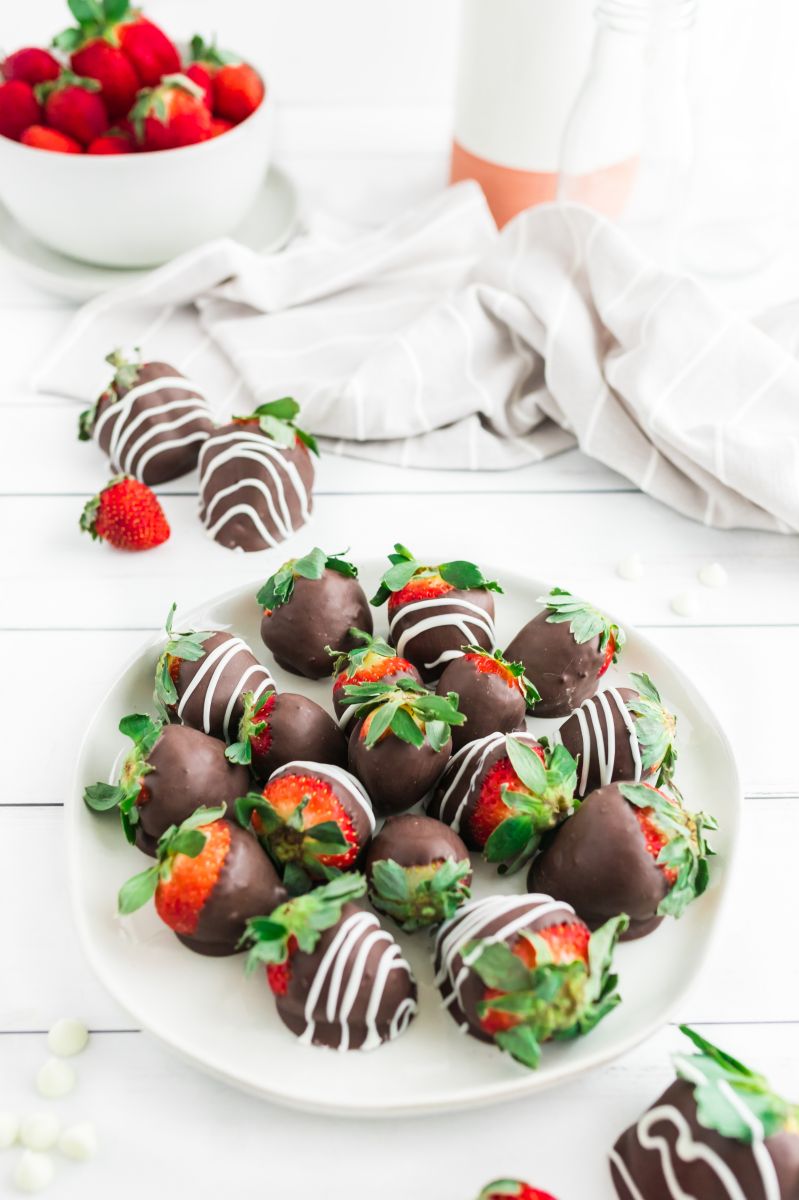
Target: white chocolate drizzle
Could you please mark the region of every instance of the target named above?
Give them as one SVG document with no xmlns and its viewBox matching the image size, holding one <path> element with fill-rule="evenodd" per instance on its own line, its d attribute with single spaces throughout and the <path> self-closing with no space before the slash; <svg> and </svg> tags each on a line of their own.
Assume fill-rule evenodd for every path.
<svg viewBox="0 0 799 1200">
<path fill-rule="evenodd" d="M 199 421 L 211 423 L 211 415 L 207 405 L 195 385 L 183 376 L 162 376 L 136 386 L 126 393 L 121 400 L 110 402 L 97 419 L 92 434 L 96 441 L 107 424 L 111 427 L 108 454 L 115 471 L 142 479 L 145 470 L 151 461 L 164 452 L 207 440 L 209 433 L 208 427 L 190 430 L 182 436 L 164 439 L 163 435 Z M 166 388 L 185 392 L 186 396 L 134 412 L 135 401 Z M 175 414 L 175 420 L 153 420 Z M 145 429 L 132 441 L 133 436 L 143 425 Z"/>
<path fill-rule="evenodd" d="M 270 688 L 275 689 L 275 683 L 267 668 L 255 660 L 251 650 L 242 639 L 231 636 L 216 646 L 205 655 L 198 669 L 178 702 L 177 717 L 182 720 L 188 701 L 205 680 L 202 714 L 202 731 L 210 734 L 212 726 L 212 710 L 225 669 L 240 655 L 246 655 L 245 668 L 236 686 L 231 690 L 227 700 L 222 726 L 222 734 L 226 740 L 230 740 L 230 719 L 236 702 L 243 693 L 243 686 L 253 675 L 258 682 L 249 684 L 248 690 L 252 690 L 257 697 Z"/>
<path fill-rule="evenodd" d="M 489 756 L 500 744 L 504 745 L 507 734 L 502 732 L 493 732 L 480 739 L 467 743 L 450 758 L 439 787 L 445 789 L 437 806 L 439 818 L 456 832 L 460 832 L 463 815 L 476 786 L 481 780 L 482 771 Z M 511 735 L 528 745 L 534 745 L 537 739 L 523 730 Z M 468 771 L 468 783 L 459 801 L 456 794 Z"/>
<path fill-rule="evenodd" d="M 395 644 L 398 656 L 404 656 L 408 643 L 421 634 L 435 628 L 452 627 L 458 631 L 462 640 L 457 648 L 445 650 L 434 661 L 423 664 L 428 671 L 462 656 L 462 646 L 474 642 L 476 638 L 475 630 L 485 633 L 492 649 L 495 644 L 496 636 L 493 621 L 484 608 L 462 598 L 445 595 L 441 597 L 426 599 L 410 603 L 398 609 L 389 624 L 389 637 L 393 639 L 398 623 L 415 612 L 422 613 L 434 609 L 448 608 L 450 611 L 423 617 L 409 624 L 400 635 Z"/>
<path fill-rule="evenodd" d="M 634 767 L 633 780 L 638 783 L 642 776 L 642 764 L 641 753 L 633 718 L 624 700 L 617 688 L 609 688 L 584 701 L 581 706 L 572 712 L 567 720 L 574 718 L 579 725 L 582 741 L 578 795 L 582 797 L 586 793 L 592 750 L 595 749 L 599 773 L 599 786 L 604 787 L 613 781 L 616 758 L 616 738 L 614 722 L 610 701 L 614 703 L 623 721 L 629 741 Z M 561 742 L 560 729 L 552 735 L 553 742 Z M 600 709 L 605 721 L 600 720 Z"/>
</svg>

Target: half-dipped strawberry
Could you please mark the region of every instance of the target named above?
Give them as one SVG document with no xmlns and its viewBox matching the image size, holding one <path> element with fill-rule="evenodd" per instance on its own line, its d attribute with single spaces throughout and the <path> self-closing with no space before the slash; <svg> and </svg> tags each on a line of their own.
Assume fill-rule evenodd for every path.
<svg viewBox="0 0 799 1200">
<path fill-rule="evenodd" d="M 416 1012 L 416 985 L 408 965 L 391 935 L 380 927 L 377 918 L 351 903 L 365 892 L 364 876 L 352 874 L 337 878 L 306 895 L 291 900 L 267 916 L 255 918 L 248 923 L 245 939 L 251 946 L 247 964 L 248 972 L 264 965 L 280 1019 L 304 1043 L 344 1050 L 370 1050 L 403 1033 Z"/>
<path fill-rule="evenodd" d="M 312 883 L 332 879 L 338 874 L 353 869 L 361 859 L 375 827 L 372 805 L 358 780 L 340 767 L 301 760 L 289 763 L 274 772 L 261 793 L 251 793 L 236 802 L 236 815 L 242 825 L 253 830 L 278 868 L 290 892 L 297 895 L 308 890 Z"/>
<path fill-rule="evenodd" d="M 350 768 L 364 784 L 377 810 L 384 814 L 403 812 L 421 800 L 434 785 L 444 769 L 451 753 L 451 728 L 464 722 L 463 715 L 457 710 L 457 695 L 437 696 L 410 679 L 399 679 L 394 686 L 385 686 L 382 682 L 345 687 L 344 700 L 356 706 L 356 719 L 349 737 L 348 750 Z"/>
<path fill-rule="evenodd" d="M 542 1044 L 551 1039 L 565 1040 L 587 1033 L 620 1002 L 611 968 L 613 949 L 617 939 L 626 926 L 626 917 L 616 917 L 593 934 L 569 906 L 540 894 L 526 897 L 496 896 L 468 902 L 438 930 L 436 941 L 436 979 L 449 1012 L 473 1037 L 496 1044 L 526 1066 L 537 1068 Z"/>
<path fill-rule="evenodd" d="M 520 663 L 508 662 L 498 650 L 492 653 L 478 646 L 465 646 L 461 656 L 455 659 L 446 667 L 436 688 L 437 694 L 444 695 L 451 691 L 459 695 L 459 707 L 466 717 L 466 723 L 453 731 L 453 747 L 456 752 L 469 741 L 479 739 L 495 732 L 513 732 L 524 728 L 526 709 L 534 705 L 539 697 L 537 691 L 524 674 L 524 666 Z"/>
<path fill-rule="evenodd" d="M 189 727 L 165 724 L 142 714 L 131 714 L 120 720 L 119 731 L 133 740 L 133 746 L 124 759 L 116 784 L 96 783 L 85 788 L 84 800 L 94 812 L 118 808 L 126 839 L 148 855 L 155 856 L 158 840 L 170 826 L 179 824 L 200 807 L 223 804 L 230 806 L 249 789 L 247 769 L 227 761 L 224 743 Z"/>
<path fill-rule="evenodd" d="M 212 809 L 201 808 L 180 824 L 167 829 L 158 841 L 156 864 L 128 881 L 120 890 L 118 904 L 120 915 L 131 914 L 154 897 L 157 914 L 187 947 L 199 953 L 215 956 L 230 955 L 238 951 L 249 918 L 271 911 L 285 899 L 286 893 L 271 863 L 253 836 L 234 822 L 224 819 L 224 805 Z"/>
<path fill-rule="evenodd" d="M 316 547 L 303 557 L 288 560 L 271 576 L 257 593 L 257 600 L 262 609 L 261 636 L 264 643 L 272 652 L 279 665 L 292 673 L 315 679 L 331 675 L 336 667 L 328 647 L 340 645 L 345 652 L 355 645 L 349 629 L 356 627 L 372 631 L 372 617 L 367 597 L 358 581 L 358 569 L 339 554 L 328 554 Z"/>
<path fill-rule="evenodd" d="M 265 781 L 276 769 L 302 757 L 314 762 L 347 766 L 347 746 L 345 737 L 335 720 L 318 704 L 304 695 L 287 692 L 271 692 L 256 699 L 252 693 L 245 694 L 243 715 L 239 725 L 238 740 L 229 746 L 226 753 L 231 762 L 249 765 L 257 780 Z"/>
<path fill-rule="evenodd" d="M 504 1179 L 493 1181 L 485 1186 L 480 1193 L 476 1200 L 556 1200 L 551 1194 L 534 1187 L 525 1181 Z"/>
<path fill-rule="evenodd" d="M 537 602 L 547 606 L 519 631 L 505 651 L 506 658 L 522 662 L 525 672 L 541 696 L 534 706 L 535 716 L 545 718 L 560 716 L 568 713 L 597 691 L 599 679 L 617 658 L 625 642 L 624 630 L 587 602 L 560 588 L 553 588 L 548 597 L 539 597 Z"/>
<path fill-rule="evenodd" d="M 630 916 L 627 940 L 643 936 L 655 929 L 666 915 L 679 917 L 689 903 L 705 891 L 709 878 L 708 857 L 711 853 L 704 832 L 716 828 L 716 821 L 704 814 L 687 812 L 678 793 L 671 796 L 646 784 L 613 783 L 588 795 L 574 815 L 554 835 L 529 871 L 529 889 L 544 891 L 573 905 L 593 929 L 607 918 L 623 912 Z"/>
<path fill-rule="evenodd" d="M 395 544 L 394 552 L 388 555 L 391 566 L 383 575 L 378 590 L 371 603 L 378 606 L 388 601 L 389 641 L 396 647 L 398 655 L 407 657 L 417 667 L 425 681 L 437 680 L 446 664 L 460 656 L 464 645 L 475 644 L 492 651 L 495 641 L 493 592 L 503 591 L 499 584 L 485 578 L 479 567 L 467 561 L 457 560 L 433 566 L 421 564 L 402 544 Z"/>
<path fill-rule="evenodd" d="M 445 822 L 458 832 L 470 848 L 482 850 L 486 860 L 500 864 L 501 873 L 518 869 L 533 855 L 545 834 L 565 819 L 573 808 L 576 779 L 576 764 L 564 746 L 549 747 L 545 741 L 540 743 L 529 733 L 520 732 L 509 736 L 497 733 L 467 744 L 452 757 L 428 807 L 429 814 Z"/>
<path fill-rule="evenodd" d="M 421 675 L 409 660 L 397 656 L 393 647 L 382 639 L 357 628 L 349 628 L 348 641 L 354 644 L 350 649 L 337 648 L 328 652 L 333 656 L 333 671 L 336 676 L 333 688 L 333 700 L 334 710 L 342 729 L 346 730 L 355 712 L 357 705 L 347 702 L 344 697 L 345 688 L 365 683 L 380 683 L 389 688 L 400 679 L 410 679 L 421 684 Z"/>
<path fill-rule="evenodd" d="M 388 818 L 370 846 L 365 865 L 370 900 L 376 909 L 391 916 L 406 933 L 449 919 L 470 896 L 471 868 L 467 849 L 458 835 L 443 823 L 422 815 L 406 813 Z"/>
</svg>

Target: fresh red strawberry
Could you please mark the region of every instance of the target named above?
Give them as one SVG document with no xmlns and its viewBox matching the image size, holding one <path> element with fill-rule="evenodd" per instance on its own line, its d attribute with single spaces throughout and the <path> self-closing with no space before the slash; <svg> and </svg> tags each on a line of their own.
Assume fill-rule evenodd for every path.
<svg viewBox="0 0 799 1200">
<path fill-rule="evenodd" d="M 200 913 L 218 879 L 230 846 L 230 826 L 225 822 L 218 821 L 200 827 L 198 831 L 207 838 L 204 848 L 197 857 L 189 857 L 180 853 L 175 856 L 168 879 L 160 879 L 155 894 L 155 906 L 159 916 L 174 932 L 188 934 L 195 932 Z"/>
<path fill-rule="evenodd" d="M 14 80 L 0 85 L 0 136 L 20 141 L 25 130 L 39 122 L 41 118 L 41 109 L 32 86 L 21 80 Z"/>
<path fill-rule="evenodd" d="M 388 607 L 389 614 L 393 614 L 398 608 L 409 603 L 440 597 L 454 589 L 454 585 L 445 581 L 436 571 L 414 577 L 402 588 L 389 596 Z"/>
<path fill-rule="evenodd" d="M 202 63 L 194 62 L 187 67 L 182 72 L 202 89 L 204 101 L 209 109 L 212 109 L 213 99 L 213 88 L 212 75 L 207 66 Z"/>
<path fill-rule="evenodd" d="M 80 522 L 81 529 L 90 533 L 93 539 L 105 540 L 117 548 L 136 551 L 150 549 L 163 543 L 169 538 L 170 529 L 160 503 L 151 489 L 132 477 L 122 476 L 115 478 L 85 506 Z"/>
<path fill-rule="evenodd" d="M 326 866 L 344 870 L 354 864 L 359 849 L 351 818 L 335 795 L 330 783 L 309 776 L 292 774 L 278 777 L 265 786 L 263 796 L 278 818 L 282 828 L 269 838 L 270 848 L 280 861 L 288 861 L 297 857 L 295 845 L 305 843 L 305 831 L 324 822 L 333 822 L 337 825 L 346 844 L 337 853 L 316 855 L 316 861 Z M 259 835 L 268 834 L 262 811 L 254 810 L 252 817 L 253 828 Z M 298 831 L 291 830 L 288 825 L 294 813 L 304 803 L 301 812 L 302 830 Z M 299 832 L 299 838 L 288 836 Z"/>
<path fill-rule="evenodd" d="M 130 61 L 123 51 L 104 38 L 93 38 L 70 55 L 70 65 L 79 76 L 95 79 L 100 85 L 101 93 L 111 119 L 123 118 L 134 104 L 140 85 L 140 81 Z"/>
<path fill-rule="evenodd" d="M 476 1200 L 556 1200 L 552 1195 L 533 1187 L 525 1181 L 515 1180 L 496 1180 L 485 1186 Z"/>
<path fill-rule="evenodd" d="M 197 143 L 210 138 L 211 114 L 203 101 L 202 90 L 183 74 L 165 76 L 157 88 L 142 91 L 130 114 L 138 146 L 145 151 L 160 151 Z"/>
<path fill-rule="evenodd" d="M 559 966 L 578 961 L 588 964 L 588 951 L 591 931 L 580 920 L 548 927 L 538 932 L 537 937 L 547 945 L 547 960 Z M 488 987 L 483 998 L 488 1009 L 481 1021 L 481 1026 L 485 1032 L 492 1034 L 509 1029 L 521 1022 L 523 1018 L 518 1014 L 505 1010 L 490 1008 L 491 1001 L 505 994 L 502 989 Z M 523 962 L 526 967 L 532 970 L 537 964 L 538 953 L 534 941 L 521 935 L 511 948 L 512 953 Z"/>
<path fill-rule="evenodd" d="M 129 137 L 122 130 L 110 130 L 91 141 L 87 148 L 87 153 L 95 155 L 115 155 L 132 153 L 135 149 Z"/>
<path fill-rule="evenodd" d="M 344 687 L 367 683 L 393 683 L 402 678 L 407 678 L 421 684 L 421 678 L 416 668 L 406 659 L 397 655 L 394 649 L 385 640 L 357 629 L 351 629 L 350 634 L 359 644 L 349 651 L 328 650 L 334 658 L 334 670 L 337 674 L 333 687 L 333 701 L 336 714 L 340 719 L 348 708 L 343 693 Z M 342 720 L 342 728 L 347 723 Z"/>
<path fill-rule="evenodd" d="M 479 847 L 484 847 L 490 836 L 501 823 L 513 816 L 513 811 L 505 802 L 504 798 L 506 790 L 531 797 L 535 794 L 531 789 L 522 784 L 508 757 L 503 757 L 490 768 L 480 788 L 479 799 L 470 820 L 470 828 L 472 836 Z M 531 748 L 544 765 L 545 760 L 543 747 L 539 745 Z"/>
<path fill-rule="evenodd" d="M 46 126 L 38 125 L 31 125 L 23 134 L 20 140 L 23 144 L 35 148 L 50 151 L 73 154 L 83 154 L 83 147 L 72 138 Z"/>
<path fill-rule="evenodd" d="M 100 84 L 94 79 L 82 78 L 69 71 L 63 71 L 57 80 L 38 85 L 36 91 L 37 98 L 43 103 L 46 122 L 53 128 L 86 146 L 109 128 L 108 113 L 100 92 Z"/>
<path fill-rule="evenodd" d="M 233 123 L 222 118 L 212 117 L 210 129 L 210 137 L 217 137 L 229 131 L 235 127 Z"/>
<path fill-rule="evenodd" d="M 155 87 L 164 76 L 179 72 L 181 68 L 180 55 L 175 45 L 161 29 L 135 9 L 131 9 L 129 18 L 111 27 L 120 47 L 133 65 L 141 85 L 145 87 Z"/>
<path fill-rule="evenodd" d="M 283 995 L 287 993 L 291 978 L 292 970 L 290 960 L 298 946 L 296 937 L 292 933 L 287 940 L 286 949 L 287 957 L 285 962 L 266 964 L 266 974 L 268 983 L 273 993 L 277 995 Z"/>
<path fill-rule="evenodd" d="M 213 108 L 214 114 L 238 124 L 252 114 L 262 102 L 265 94 L 264 84 L 256 70 L 248 64 L 242 62 L 237 64 L 227 64 L 219 68 L 213 78 Z"/>
<path fill-rule="evenodd" d="M 38 47 L 25 47 L 8 56 L 2 63 L 0 68 L 5 81 L 24 81 L 32 86 L 57 78 L 61 70 L 61 65 L 49 51 Z"/>
</svg>

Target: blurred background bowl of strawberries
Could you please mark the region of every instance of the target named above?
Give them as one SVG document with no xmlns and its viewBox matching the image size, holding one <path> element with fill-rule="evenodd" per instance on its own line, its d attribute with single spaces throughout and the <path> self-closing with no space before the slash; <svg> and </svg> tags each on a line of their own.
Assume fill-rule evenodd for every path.
<svg viewBox="0 0 799 1200">
<path fill-rule="evenodd" d="M 187 45 L 177 43 L 127 0 L 67 0 L 74 24 L 54 36 L 51 47 L 25 46 L 0 62 L 0 198 L 20 225 L 52 249 L 86 262 L 113 267 L 143 267 L 159 264 L 206 241 L 230 233 L 253 207 L 270 161 L 274 107 L 258 69 L 238 55 L 223 51 L 198 35 Z"/>
</svg>

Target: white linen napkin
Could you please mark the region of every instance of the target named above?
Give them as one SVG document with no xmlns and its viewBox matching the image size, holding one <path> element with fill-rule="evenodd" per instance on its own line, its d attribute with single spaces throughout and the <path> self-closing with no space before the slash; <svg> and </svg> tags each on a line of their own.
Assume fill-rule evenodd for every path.
<svg viewBox="0 0 799 1200">
<path fill-rule="evenodd" d="M 799 309 L 795 305 L 769 312 L 759 323 L 724 309 L 696 281 L 664 271 L 643 256 L 613 223 L 579 206 L 549 205 L 524 212 L 498 234 L 478 187 L 460 184 L 380 229 L 347 237 L 309 234 L 278 255 L 261 256 L 227 239 L 206 245 L 84 306 L 37 374 L 35 387 L 90 402 L 108 381 L 103 356 L 115 346 L 139 346 L 145 359 L 164 359 L 190 375 L 222 420 L 288 393 L 302 404 L 301 424 L 326 440 L 327 450 L 416 467 L 499 469 L 531 463 L 575 445 L 682 513 L 717 526 L 799 531 Z"/>
</svg>

